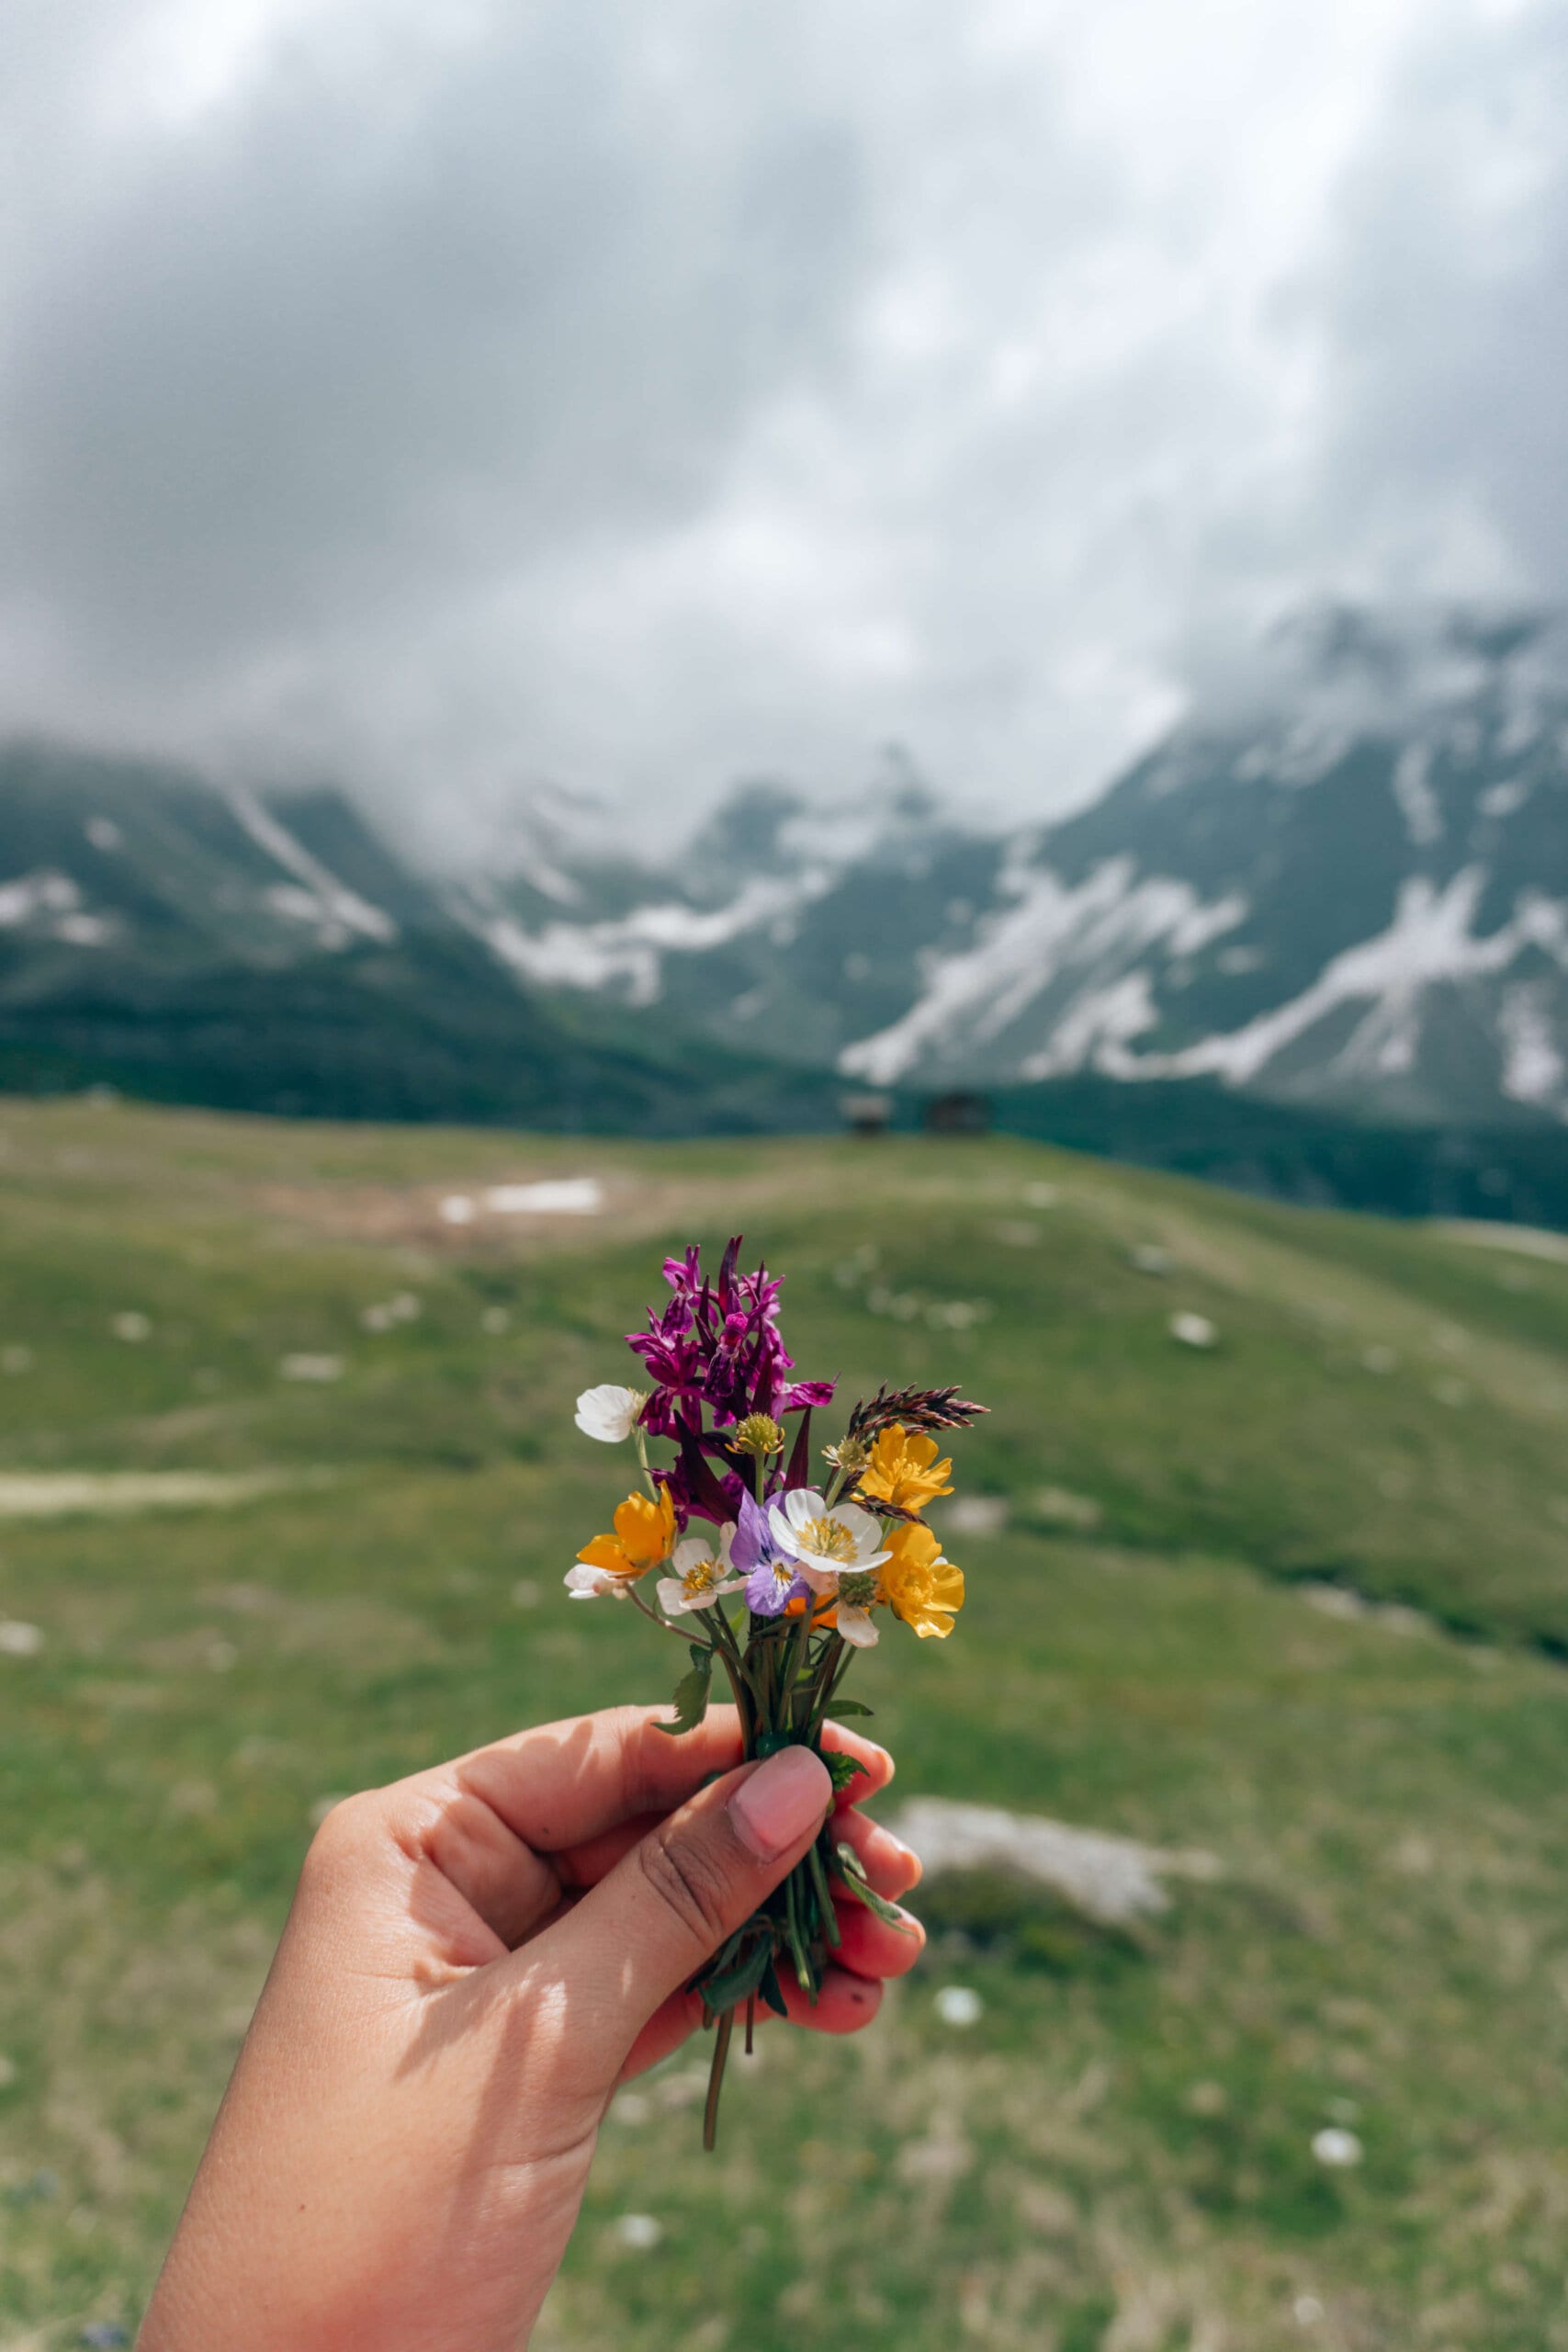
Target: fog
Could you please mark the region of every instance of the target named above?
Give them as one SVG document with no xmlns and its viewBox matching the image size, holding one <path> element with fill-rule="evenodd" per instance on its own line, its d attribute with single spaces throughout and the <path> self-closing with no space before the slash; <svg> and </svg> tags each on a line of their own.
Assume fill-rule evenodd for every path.
<svg viewBox="0 0 1568 2352">
<path fill-rule="evenodd" d="M 738 775 L 785 775 L 840 796 L 897 741 L 940 789 L 998 817 L 1068 808 L 1182 709 L 1193 676 L 1315 597 L 1562 599 L 1568 509 L 1568 7 L 1416 0 L 1270 0 L 1171 8 L 1161 0 L 800 0 L 787 12 L 624 0 L 452 0 L 435 12 L 390 0 L 22 0 L 0 109 L 0 723 L 272 773 L 341 774 L 431 841 L 476 843 L 512 800 L 541 782 L 605 797 L 649 836 L 677 829 Z"/>
</svg>

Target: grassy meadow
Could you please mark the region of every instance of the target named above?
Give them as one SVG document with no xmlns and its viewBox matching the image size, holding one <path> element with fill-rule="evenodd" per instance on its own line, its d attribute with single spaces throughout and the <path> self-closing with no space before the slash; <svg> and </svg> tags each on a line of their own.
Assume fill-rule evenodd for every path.
<svg viewBox="0 0 1568 2352">
<path fill-rule="evenodd" d="M 1014 1141 L 589 1144 L 445 1131 L 292 1126 L 81 1102 L 0 1105 L 0 2352 L 129 2341 L 264 1973 L 314 1816 L 333 1795 L 410 1771 L 527 1721 L 665 1690 L 663 1647 L 631 1611 L 568 1608 L 559 1575 L 605 1514 L 618 1464 L 570 1426 L 578 1389 L 630 1374 L 617 1337 L 653 1295 L 664 1250 L 738 1229 L 787 1273 L 786 1330 L 802 1364 L 846 1384 L 952 1378 L 996 1409 L 955 1451 L 962 1494 L 998 1502 L 990 1532 L 947 1535 L 971 1598 L 952 1642 L 887 1641 L 855 1674 L 908 1794 L 968 1797 L 1213 1858 L 1151 1925 L 1114 1933 L 992 1884 L 931 1889 L 932 1945 L 860 2042 L 823 2045 L 775 2031 L 731 2075 L 718 2160 L 698 2148 L 704 2048 L 682 2052 L 613 2110 L 572 2256 L 536 2338 L 542 2352 L 1558 2352 L 1568 2321 L 1568 1251 L 1283 1209 Z M 592 1173 L 606 1189 L 599 1216 L 490 1215 L 486 1186 Z M 937 1996 L 958 1985 L 980 1996 L 976 2022 L 950 2023 Z M 137 1477 L 177 1472 L 197 1479 L 174 1507 Z M 1211 1347 L 1172 1339 L 1180 1314 L 1213 1324 Z M 1360 2153 L 1337 2165 L 1313 2151 L 1325 2128 Z M 450 1193 L 481 1204 L 467 1225 L 442 1216 Z"/>
</svg>

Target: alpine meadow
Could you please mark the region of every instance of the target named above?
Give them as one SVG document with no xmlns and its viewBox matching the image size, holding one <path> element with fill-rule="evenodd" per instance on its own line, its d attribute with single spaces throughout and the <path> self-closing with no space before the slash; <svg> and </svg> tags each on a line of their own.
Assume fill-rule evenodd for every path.
<svg viewBox="0 0 1568 2352">
<path fill-rule="evenodd" d="M 81 1100 L 6 1102 L 0 1119 L 0 1767 L 9 1833 L 0 1864 L 0 2345 L 14 2352 L 130 2342 L 261 1982 L 312 1826 L 334 1797 L 575 1709 L 667 1693 L 635 1611 L 567 1607 L 561 1578 L 604 1508 L 604 1464 L 571 1426 L 576 1396 L 624 1373 L 626 1320 L 662 1253 L 731 1235 L 784 1273 L 791 1345 L 845 1400 L 940 1374 L 994 1408 L 964 1438 L 961 1495 L 930 1513 L 966 1586 L 963 1640 L 867 1650 L 854 1678 L 899 1775 L 876 1807 L 926 1852 L 927 1952 L 865 2036 L 830 2046 L 768 2022 L 738 2076 L 717 2158 L 699 2149 L 707 2051 L 700 2038 L 615 2100 L 572 2254 L 536 2339 L 550 2352 L 786 2352 L 829 2341 L 877 2352 L 1534 2352 L 1568 2346 L 1564 1741 L 1568 1693 L 1568 1242 L 1530 1229 L 1395 1223 L 1278 1205 L 1008 1137 L 595 1140 L 255 1120 Z M 940 1868 L 944 1800 L 995 1814 L 983 1867 Z"/>
</svg>

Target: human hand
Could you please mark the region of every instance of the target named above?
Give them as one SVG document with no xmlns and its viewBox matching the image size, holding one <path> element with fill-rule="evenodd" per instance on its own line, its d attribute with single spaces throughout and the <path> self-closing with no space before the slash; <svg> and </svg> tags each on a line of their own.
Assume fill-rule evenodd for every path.
<svg viewBox="0 0 1568 2352">
<path fill-rule="evenodd" d="M 654 1729 L 658 1710 L 617 1709 L 536 1729 L 335 1807 L 311 1844 L 284 1935 L 138 2342 L 147 2352 L 519 2352 L 558 2267 L 578 2212 L 598 2131 L 616 2085 L 669 2054 L 701 2021 L 701 2000 L 682 1987 L 807 1850 L 832 1800 L 828 1771 L 800 1747 L 736 1770 L 741 1741 L 733 1709 L 715 1707 L 696 1732 L 673 1739 Z M 785 1981 L 792 2020 L 831 2034 L 857 2030 L 876 2014 L 884 1980 L 911 1967 L 922 1942 L 849 1901 L 840 1910 L 842 1942 L 815 2009 Z M 878 1894 L 896 1898 L 916 1883 L 919 1865 L 897 1838 L 857 1813 L 846 1793 L 840 1827 Z M 874 1793 L 893 1771 L 886 1751 L 835 1725 L 827 1741 L 859 1758 L 854 1796 Z"/>
</svg>

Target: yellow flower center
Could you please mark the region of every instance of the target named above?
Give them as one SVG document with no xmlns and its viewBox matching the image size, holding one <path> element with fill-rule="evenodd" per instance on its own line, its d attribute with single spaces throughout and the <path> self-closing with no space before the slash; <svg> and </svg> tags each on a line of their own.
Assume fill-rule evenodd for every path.
<svg viewBox="0 0 1568 2352">
<path fill-rule="evenodd" d="M 696 1564 L 685 1571 L 682 1580 L 683 1594 L 688 1599 L 695 1599 L 710 1591 L 716 1580 L 715 1564 L 711 1561 L 704 1561 Z"/>
<path fill-rule="evenodd" d="M 830 1560 L 852 1562 L 857 1557 L 854 1538 L 847 1527 L 831 1516 L 822 1516 L 807 1522 L 799 1532 L 802 1547 L 814 1556 Z"/>
</svg>

